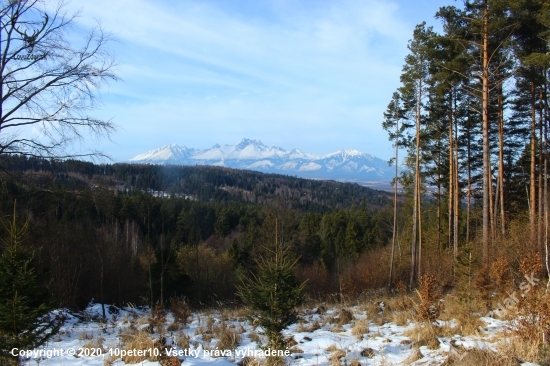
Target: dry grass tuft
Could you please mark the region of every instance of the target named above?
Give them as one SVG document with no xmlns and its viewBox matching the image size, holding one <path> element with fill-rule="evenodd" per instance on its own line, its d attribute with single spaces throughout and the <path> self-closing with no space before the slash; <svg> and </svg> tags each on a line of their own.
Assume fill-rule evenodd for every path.
<svg viewBox="0 0 550 366">
<path fill-rule="evenodd" d="M 349 366 L 361 366 L 361 364 L 358 359 L 352 359 L 349 364 Z"/>
<path fill-rule="evenodd" d="M 177 334 L 175 338 L 175 344 L 182 349 L 189 349 L 190 347 L 190 337 L 186 334 L 182 332 L 181 332 Z"/>
<path fill-rule="evenodd" d="M 261 365 L 260 361 L 253 358 L 254 357 L 247 356 L 243 358 L 238 362 L 237 363 L 238 366 L 259 366 Z"/>
<path fill-rule="evenodd" d="M 537 364 L 546 365 L 550 365 L 548 357 L 547 351 L 537 338 L 531 339 L 523 339 L 520 337 L 513 337 L 500 345 L 497 350 L 500 355 L 505 355 L 510 358 L 516 358 Z"/>
<path fill-rule="evenodd" d="M 423 358 L 424 356 L 419 349 L 420 348 L 413 348 L 410 353 L 405 360 L 403 360 L 403 364 L 408 365 L 413 363 Z"/>
<path fill-rule="evenodd" d="M 334 366 L 340 366 L 340 359 L 346 357 L 346 352 L 342 351 L 344 350 L 337 349 L 333 351 L 332 352 L 329 358 L 329 361 L 331 361 L 331 365 Z"/>
<path fill-rule="evenodd" d="M 447 296 L 445 299 L 445 309 L 440 316 L 441 320 L 449 321 L 453 320 L 457 324 L 453 329 L 454 334 L 467 335 L 476 334 L 479 328 L 485 326 L 485 323 L 481 320 L 479 315 L 473 315 L 474 311 L 478 314 L 483 313 L 484 307 L 478 302 L 474 300 L 473 303 L 468 304 L 468 303 L 459 301 L 455 296 Z"/>
<path fill-rule="evenodd" d="M 297 332 L 313 332 L 321 328 L 321 326 L 317 320 L 310 324 L 303 323 L 299 324 L 297 328 Z"/>
<path fill-rule="evenodd" d="M 331 332 L 336 333 L 344 332 L 344 327 L 343 329 L 342 325 L 338 324 L 334 324 L 334 325 L 330 330 Z"/>
<path fill-rule="evenodd" d="M 89 332 L 80 332 L 78 336 L 78 339 L 81 341 L 87 340 L 91 340 L 95 337 L 93 337 L 93 333 Z"/>
<path fill-rule="evenodd" d="M 408 323 L 408 321 L 413 319 L 414 317 L 411 311 L 399 311 L 397 312 L 393 312 L 391 316 L 391 321 L 397 325 L 402 326 L 406 326 Z"/>
<path fill-rule="evenodd" d="M 430 349 L 439 349 L 440 344 L 436 337 L 437 332 L 440 331 L 440 327 L 435 326 L 428 322 L 422 323 L 416 323 L 413 328 L 408 328 L 402 335 L 409 337 L 415 346 L 426 346 Z"/>
<path fill-rule="evenodd" d="M 365 334 L 369 333 L 369 327 L 367 319 L 363 319 L 361 320 L 356 321 L 352 329 L 352 335 L 353 335 L 359 340 L 361 340 Z"/>
<path fill-rule="evenodd" d="M 251 341 L 259 344 L 261 340 L 260 337 L 257 333 L 253 331 L 248 334 L 248 336 Z"/>
<path fill-rule="evenodd" d="M 296 346 L 292 346 L 294 347 L 290 348 L 290 352 L 293 353 L 304 353 L 304 351 L 300 348 Z"/>
<path fill-rule="evenodd" d="M 152 361 L 160 361 L 163 353 L 164 342 L 159 339 L 152 339 L 150 334 L 145 332 L 138 332 L 124 345 L 124 349 L 133 353 L 122 358 L 123 362 L 130 364 L 136 364 L 147 360 Z M 143 355 L 135 355 L 136 351 L 142 351 Z M 155 349 L 158 349 L 158 356 L 155 356 Z"/>
<path fill-rule="evenodd" d="M 98 338 L 93 339 L 90 341 L 85 343 L 82 347 L 82 348 L 89 349 L 102 349 L 105 351 L 103 347 L 103 342 L 106 340 L 102 337 L 98 337 Z"/>
<path fill-rule="evenodd" d="M 491 366 L 495 365 L 504 366 L 518 366 L 520 363 L 517 358 L 495 353 L 489 350 L 483 350 L 476 348 L 469 350 L 464 350 L 463 348 L 459 348 L 454 352 L 450 352 L 443 365 L 466 366 L 476 365 L 477 366 Z"/>
<path fill-rule="evenodd" d="M 370 348 L 365 348 L 367 349 L 362 350 L 360 354 L 361 354 L 361 356 L 369 358 L 373 358 L 375 356 L 375 352 L 374 349 Z"/>
<path fill-rule="evenodd" d="M 398 312 L 408 311 L 415 306 L 413 301 L 409 296 L 405 295 L 398 295 L 398 296 L 390 298 L 389 298 L 384 302 L 386 306 L 386 309 Z"/>
<path fill-rule="evenodd" d="M 242 340 L 241 334 L 238 330 L 227 327 L 226 323 L 222 321 L 220 327 L 216 327 L 215 332 L 216 336 L 218 340 L 216 347 L 221 350 L 234 350 Z"/>
<path fill-rule="evenodd" d="M 215 323 L 215 319 L 210 315 L 211 316 L 208 316 L 206 323 L 206 328 L 207 326 L 206 332 L 212 333 L 213 331 L 213 327 Z"/>
<path fill-rule="evenodd" d="M 353 313 L 349 310 L 344 308 L 339 311 L 337 316 L 332 319 L 332 323 L 338 324 L 339 325 L 343 325 L 351 323 L 351 321 L 355 319 L 354 318 Z"/>
<path fill-rule="evenodd" d="M 380 314 L 381 310 L 378 300 L 374 302 L 370 302 L 364 306 L 364 310 L 367 316 L 367 318 L 371 319 L 375 319 L 379 317 L 379 312 Z"/>
<path fill-rule="evenodd" d="M 118 356 L 107 354 L 105 354 L 103 360 L 103 366 L 110 366 L 114 364 L 114 363 L 118 358 Z"/>
</svg>

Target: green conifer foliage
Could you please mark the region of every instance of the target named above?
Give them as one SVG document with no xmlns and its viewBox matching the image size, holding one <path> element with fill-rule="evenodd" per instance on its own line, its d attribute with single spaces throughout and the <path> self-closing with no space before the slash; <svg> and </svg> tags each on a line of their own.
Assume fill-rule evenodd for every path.
<svg viewBox="0 0 550 366">
<path fill-rule="evenodd" d="M 47 293 L 39 286 L 33 264 L 34 254 L 24 247 L 23 238 L 28 226 L 28 222 L 18 228 L 14 209 L 13 221 L 8 223 L 2 223 L 9 234 L 3 241 L 3 249 L 0 261 L 0 365 L 2 360 L 16 364 L 20 363 L 18 359 L 10 354 L 13 347 L 22 350 L 29 350 L 40 346 L 57 333 L 62 323 L 61 319 L 48 314 L 53 308 L 47 300 Z"/>
<path fill-rule="evenodd" d="M 268 340 L 268 348 L 280 350 L 284 350 L 286 346 L 281 331 L 297 320 L 296 307 L 302 303 L 302 293 L 305 283 L 298 283 L 293 273 L 293 269 L 298 259 L 293 259 L 289 251 L 290 247 L 286 247 L 275 238 L 275 244 L 270 246 L 266 245 L 264 249 L 266 254 L 257 259 L 257 273 L 243 280 L 237 291 L 238 296 L 255 312 L 253 319 L 265 330 Z"/>
</svg>

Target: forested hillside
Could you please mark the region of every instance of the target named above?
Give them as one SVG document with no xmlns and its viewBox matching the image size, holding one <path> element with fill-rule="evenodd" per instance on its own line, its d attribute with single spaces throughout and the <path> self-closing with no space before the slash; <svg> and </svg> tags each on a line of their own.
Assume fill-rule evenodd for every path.
<svg viewBox="0 0 550 366">
<path fill-rule="evenodd" d="M 391 195 L 352 184 L 310 180 L 214 167 L 186 167 L 118 164 L 100 165 L 79 161 L 56 161 L 16 156 L 4 161 L 6 172 L 2 175 L 0 199 L 3 219 L 10 220 L 16 200 L 20 219 L 30 223 L 27 241 L 37 253 L 35 258 L 49 289 L 60 305 L 82 307 L 92 299 L 107 303 L 146 302 L 166 302 L 170 297 L 185 296 L 196 304 L 233 299 L 237 278 L 254 267 L 254 260 L 261 252 L 261 245 L 274 239 L 277 218 L 279 234 L 299 261 L 298 275 L 310 278 L 308 289 L 315 296 L 339 291 L 343 273 L 363 254 L 387 244 L 391 233 Z"/>
</svg>

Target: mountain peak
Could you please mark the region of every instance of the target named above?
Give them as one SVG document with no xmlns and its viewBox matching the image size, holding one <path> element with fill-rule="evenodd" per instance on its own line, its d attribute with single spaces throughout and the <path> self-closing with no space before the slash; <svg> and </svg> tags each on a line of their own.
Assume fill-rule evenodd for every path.
<svg viewBox="0 0 550 366">
<path fill-rule="evenodd" d="M 237 148 L 242 149 L 250 145 L 265 146 L 260 140 L 254 140 L 246 138 L 243 138 L 236 146 Z"/>
</svg>

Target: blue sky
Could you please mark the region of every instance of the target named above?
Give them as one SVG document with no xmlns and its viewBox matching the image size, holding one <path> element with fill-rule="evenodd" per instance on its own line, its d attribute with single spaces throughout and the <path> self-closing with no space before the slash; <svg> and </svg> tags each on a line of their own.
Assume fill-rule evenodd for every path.
<svg viewBox="0 0 550 366">
<path fill-rule="evenodd" d="M 94 112 L 99 117 L 112 118 L 118 129 L 110 141 L 102 141 L 99 146 L 116 161 L 122 161 L 154 148 L 171 143 L 198 148 L 208 148 L 215 144 L 234 144 L 244 137 L 261 140 L 268 145 L 277 145 L 286 149 L 297 147 L 311 153 L 324 154 L 345 148 L 354 148 L 388 160 L 394 152 L 381 126 L 382 114 L 398 85 L 407 45 L 415 25 L 425 20 L 437 29 L 440 24 L 432 17 L 440 6 L 458 4 L 454 1 L 426 0 L 304 0 L 193 0 L 174 1 L 162 0 L 73 0 L 69 7 L 82 10 L 76 24 L 83 29 L 93 26 L 96 19 L 117 38 L 109 47 L 118 60 L 117 72 L 123 81 L 101 88 L 102 107 Z"/>
</svg>

